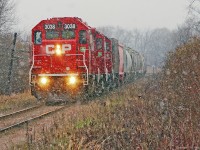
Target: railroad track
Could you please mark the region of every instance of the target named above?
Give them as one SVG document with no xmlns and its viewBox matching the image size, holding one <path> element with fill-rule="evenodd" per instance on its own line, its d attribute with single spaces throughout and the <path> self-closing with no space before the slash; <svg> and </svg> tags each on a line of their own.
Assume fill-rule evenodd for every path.
<svg viewBox="0 0 200 150">
<path fill-rule="evenodd" d="M 0 133 L 4 133 L 4 132 L 9 130 L 20 126 L 24 124 L 26 124 L 30 122 L 44 117 L 48 115 L 52 114 L 65 108 L 67 106 L 60 106 L 52 107 L 48 107 L 48 108 L 45 112 L 39 113 L 38 114 L 33 116 L 34 115 L 26 116 L 27 115 L 25 114 L 24 118 L 23 116 L 22 118 L 24 119 L 20 119 L 20 120 L 13 123 L 12 120 L 12 119 L 16 119 L 13 117 L 15 117 L 23 113 L 25 113 L 30 112 L 28 111 L 34 110 L 38 108 L 38 109 L 42 106 L 35 106 L 33 107 L 32 107 L 25 109 L 9 114 L 5 115 L 0 117 L 0 120 L 5 120 L 5 122 L 1 121 L 3 127 L 0 128 Z M 11 123 L 9 123 L 9 120 L 11 120 Z M 7 119 L 8 118 L 10 119 Z M 4 125 L 5 124 L 7 125 Z"/>
<path fill-rule="evenodd" d="M 12 113 L 7 114 L 0 116 L 0 120 L 5 119 L 12 116 L 17 115 L 21 113 L 24 113 L 31 110 L 41 107 L 41 105 L 37 105 L 37 106 L 30 107 L 20 110 L 17 111 Z"/>
</svg>

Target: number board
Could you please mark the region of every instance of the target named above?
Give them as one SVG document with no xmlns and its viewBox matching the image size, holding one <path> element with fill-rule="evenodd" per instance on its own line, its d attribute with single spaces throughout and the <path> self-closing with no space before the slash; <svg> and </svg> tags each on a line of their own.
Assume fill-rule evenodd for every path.
<svg viewBox="0 0 200 150">
<path fill-rule="evenodd" d="M 56 25 L 54 24 L 45 24 L 44 27 L 45 30 L 52 30 L 56 29 Z"/>
<path fill-rule="evenodd" d="M 76 29 L 76 24 L 68 23 L 70 24 L 64 24 L 63 27 L 65 30 L 72 29 Z M 45 30 L 55 30 L 56 29 L 56 25 L 54 24 L 45 24 L 44 27 Z"/>
<path fill-rule="evenodd" d="M 69 24 L 71 23 L 67 24 L 64 24 L 63 28 L 64 26 L 64 29 L 68 30 L 69 29 L 76 29 L 76 24 L 71 24 L 73 23 Z"/>
</svg>

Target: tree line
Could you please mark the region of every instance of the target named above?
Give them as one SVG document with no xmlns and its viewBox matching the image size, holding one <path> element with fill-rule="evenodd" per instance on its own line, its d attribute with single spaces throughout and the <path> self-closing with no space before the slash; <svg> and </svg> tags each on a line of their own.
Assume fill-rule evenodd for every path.
<svg viewBox="0 0 200 150">
<path fill-rule="evenodd" d="M 10 94 L 13 92 L 23 92 L 29 88 L 28 81 L 29 62 L 30 48 L 30 35 L 23 37 L 20 34 L 22 33 L 17 33 L 17 38 L 15 46 L 13 47 L 14 31 L 12 31 L 13 25 L 16 25 L 17 20 L 17 16 L 15 16 L 15 9 L 16 5 L 13 0 L 0 0 L 0 94 Z M 12 48 L 14 48 L 14 54 L 15 55 L 11 56 L 11 52 Z M 11 68 L 10 84 L 8 83 L 9 79 L 9 75 L 10 69 Z M 11 60 L 13 61 L 12 68 L 11 67 Z"/>
</svg>

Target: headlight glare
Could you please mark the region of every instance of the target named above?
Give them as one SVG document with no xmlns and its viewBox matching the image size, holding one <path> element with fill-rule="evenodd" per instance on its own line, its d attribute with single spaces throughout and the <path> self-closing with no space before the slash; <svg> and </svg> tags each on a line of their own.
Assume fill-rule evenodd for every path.
<svg viewBox="0 0 200 150">
<path fill-rule="evenodd" d="M 41 77 L 39 81 L 40 85 L 47 85 L 48 82 L 48 78 L 46 77 Z"/>
<path fill-rule="evenodd" d="M 58 45 L 56 47 L 55 53 L 56 51 L 56 55 L 61 55 L 62 53 L 61 47 L 62 46 Z"/>
<path fill-rule="evenodd" d="M 69 84 L 71 84 L 72 85 L 76 83 L 77 81 L 76 77 L 72 76 L 70 77 L 69 78 Z"/>
</svg>

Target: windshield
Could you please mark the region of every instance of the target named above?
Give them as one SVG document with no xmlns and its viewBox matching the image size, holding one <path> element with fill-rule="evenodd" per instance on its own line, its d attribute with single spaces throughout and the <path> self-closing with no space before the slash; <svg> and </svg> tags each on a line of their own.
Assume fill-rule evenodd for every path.
<svg viewBox="0 0 200 150">
<path fill-rule="evenodd" d="M 75 34 L 74 30 L 64 30 L 66 31 L 62 31 L 62 38 L 65 39 L 74 39 L 75 38 Z"/>
<path fill-rule="evenodd" d="M 59 31 L 46 31 L 46 39 L 55 39 L 59 38 Z"/>
</svg>

